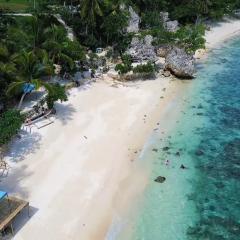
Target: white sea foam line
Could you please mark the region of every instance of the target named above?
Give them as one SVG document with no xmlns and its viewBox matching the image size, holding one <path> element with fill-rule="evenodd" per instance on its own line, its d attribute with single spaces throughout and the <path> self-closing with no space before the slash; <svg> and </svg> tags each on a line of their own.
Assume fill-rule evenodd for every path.
<svg viewBox="0 0 240 240">
<path fill-rule="evenodd" d="M 112 223 L 109 228 L 105 238 L 105 240 L 116 240 L 119 235 L 125 227 L 127 225 L 127 221 L 126 220 L 124 221 L 119 215 L 115 215 L 117 216 L 114 216 Z"/>
</svg>

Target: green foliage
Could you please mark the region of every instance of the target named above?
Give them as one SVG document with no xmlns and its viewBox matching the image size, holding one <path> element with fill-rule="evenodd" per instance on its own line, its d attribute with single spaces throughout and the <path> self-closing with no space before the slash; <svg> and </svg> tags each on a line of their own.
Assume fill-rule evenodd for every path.
<svg viewBox="0 0 240 240">
<path fill-rule="evenodd" d="M 49 92 L 46 99 L 47 103 L 49 109 L 52 109 L 54 106 L 54 102 L 58 101 L 59 99 L 61 102 L 69 100 L 68 99 L 68 98 L 64 87 L 59 85 L 60 84 L 56 84 L 51 86 L 52 89 L 53 90 Z"/>
<path fill-rule="evenodd" d="M 162 21 L 160 16 L 159 11 L 146 11 L 142 13 L 142 17 L 141 22 L 142 27 L 146 29 L 158 28 L 162 26 Z"/>
<path fill-rule="evenodd" d="M 151 29 L 153 30 L 148 30 L 143 32 L 143 36 L 146 35 L 150 34 L 151 35 L 154 37 L 153 45 L 159 45 L 168 43 L 169 44 L 174 44 L 176 39 L 175 34 L 176 33 L 166 31 L 161 25 L 160 27 L 156 28 Z"/>
<path fill-rule="evenodd" d="M 240 1 L 236 0 L 196 0 L 182 1 L 172 0 L 173 5 L 169 5 L 169 10 L 173 18 L 180 20 L 180 22 L 185 23 L 194 23 L 200 19 L 217 19 L 221 18 L 225 14 L 231 13 L 234 8 L 236 8 Z"/>
<path fill-rule="evenodd" d="M 132 59 L 130 55 L 126 54 L 124 54 L 123 56 L 122 54 L 122 58 L 121 56 L 124 65 L 131 66 L 132 62 Z"/>
<path fill-rule="evenodd" d="M 155 73 L 155 69 L 154 65 L 150 62 L 149 62 L 146 64 L 137 65 L 137 66 L 133 68 L 133 72 L 135 73 L 146 74 L 153 74 Z"/>
<path fill-rule="evenodd" d="M 12 12 L 13 11 L 19 12 L 20 10 L 20 12 L 26 10 L 30 5 L 30 1 L 26 0 L 0 0 L 0 9 L 4 9 Z"/>
<path fill-rule="evenodd" d="M 130 71 L 131 71 L 132 68 L 126 65 L 122 64 L 117 64 L 115 68 L 115 69 L 118 73 L 118 74 L 122 75 L 128 73 Z"/>
<path fill-rule="evenodd" d="M 188 25 L 180 28 L 175 35 L 177 44 L 183 47 L 189 52 L 194 52 L 198 49 L 206 48 L 205 47 L 205 41 L 204 37 L 205 31 L 205 26 L 201 24 L 197 25 Z"/>
<path fill-rule="evenodd" d="M 114 10 L 108 15 L 104 18 L 102 26 L 102 29 L 104 37 L 106 37 L 106 42 L 107 44 L 113 42 L 120 37 L 124 35 L 124 29 L 127 27 L 128 23 L 128 12 L 126 11 Z"/>
<path fill-rule="evenodd" d="M 0 117 L 0 130 L 1 128 L 0 135 L 0 145 L 2 145 L 8 143 L 15 134 L 17 134 L 17 133 L 21 127 L 22 124 L 24 120 L 24 116 L 20 114 L 20 112 L 16 110 L 10 109 L 2 114 Z"/>
<path fill-rule="evenodd" d="M 205 26 L 202 24 L 189 24 L 187 25 L 182 27 L 175 33 L 166 31 L 162 26 L 153 28 L 154 29 L 144 31 L 142 32 L 142 36 L 149 34 L 153 36 L 154 40 L 153 44 L 156 45 L 168 44 L 169 45 L 177 45 L 184 48 L 189 52 L 191 53 L 201 48 L 205 48 L 205 41 L 204 37 L 205 33 Z"/>
<path fill-rule="evenodd" d="M 122 60 L 123 64 L 117 64 L 115 68 L 115 69 L 118 73 L 122 75 L 127 73 L 132 70 L 132 65 L 131 67 L 132 61 L 131 56 L 126 54 L 122 56 Z"/>
</svg>

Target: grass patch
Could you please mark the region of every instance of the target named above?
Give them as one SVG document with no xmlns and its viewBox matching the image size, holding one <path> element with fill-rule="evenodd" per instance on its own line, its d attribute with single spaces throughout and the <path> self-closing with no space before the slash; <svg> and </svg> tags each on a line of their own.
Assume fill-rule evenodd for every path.
<svg viewBox="0 0 240 240">
<path fill-rule="evenodd" d="M 25 10 L 32 5 L 32 1 L 28 0 L 7 0 L 9 1 L 4 0 L 0 0 L 0 9 L 2 9 L 16 12 L 20 11 L 21 12 Z"/>
</svg>

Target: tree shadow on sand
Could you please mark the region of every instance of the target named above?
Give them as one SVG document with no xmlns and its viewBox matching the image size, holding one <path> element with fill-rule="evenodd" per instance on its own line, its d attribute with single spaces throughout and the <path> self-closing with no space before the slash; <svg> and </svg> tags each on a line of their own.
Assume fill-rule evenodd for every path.
<svg viewBox="0 0 240 240">
<path fill-rule="evenodd" d="M 31 133 L 25 130 L 21 130 L 19 136 L 20 137 L 16 137 L 9 147 L 9 151 L 5 154 L 6 159 L 12 162 L 18 162 L 24 160 L 24 158 L 28 155 L 36 152 L 36 150 L 40 148 L 41 135 L 37 132 L 31 132 Z"/>
<path fill-rule="evenodd" d="M 28 178 L 32 173 L 29 171 L 27 171 L 27 167 L 26 165 L 22 165 L 22 166 L 15 169 L 16 170 L 10 169 L 10 172 L 6 178 L 1 178 L 0 181 L 0 189 L 6 191 L 9 195 L 10 196 L 15 196 L 27 201 L 29 200 L 29 193 L 26 188 L 22 185 L 22 180 Z M 33 206 L 31 206 L 31 201 L 29 204 L 29 216 L 28 213 L 28 209 L 26 208 L 22 210 L 14 220 L 13 225 L 14 231 L 14 235 L 23 228 L 25 224 L 27 224 L 36 213 L 39 210 Z M 8 232 L 7 230 L 6 234 L 3 239 L 13 239 L 14 237 L 9 230 Z"/>
<path fill-rule="evenodd" d="M 56 118 L 61 121 L 62 124 L 64 125 L 68 123 L 69 121 L 73 120 L 73 115 L 76 111 L 72 104 L 69 103 L 65 104 L 56 103 L 55 106 L 55 107 L 57 111 Z"/>
</svg>

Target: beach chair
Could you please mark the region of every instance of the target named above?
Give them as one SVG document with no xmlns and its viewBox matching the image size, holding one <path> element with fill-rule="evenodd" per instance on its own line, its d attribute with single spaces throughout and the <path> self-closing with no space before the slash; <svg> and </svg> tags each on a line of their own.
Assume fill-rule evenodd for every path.
<svg viewBox="0 0 240 240">
<path fill-rule="evenodd" d="M 33 117 L 34 118 L 28 119 L 27 119 L 24 125 L 30 127 L 28 126 L 34 125 L 39 129 L 48 125 L 53 124 L 51 123 L 55 122 L 50 119 L 50 115 L 55 113 L 55 109 L 52 109 L 45 112 L 45 113 L 43 112 L 38 115 Z M 35 124 L 39 122 L 44 119 L 44 120 L 48 120 L 48 122 L 43 124 L 42 126 L 38 126 Z"/>
</svg>

